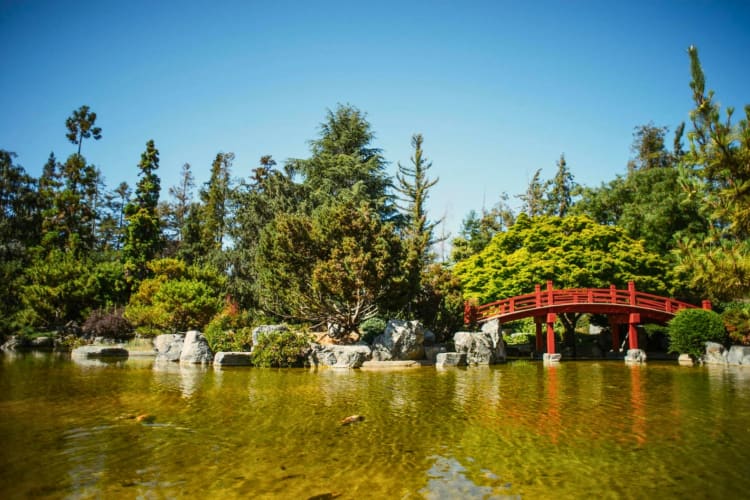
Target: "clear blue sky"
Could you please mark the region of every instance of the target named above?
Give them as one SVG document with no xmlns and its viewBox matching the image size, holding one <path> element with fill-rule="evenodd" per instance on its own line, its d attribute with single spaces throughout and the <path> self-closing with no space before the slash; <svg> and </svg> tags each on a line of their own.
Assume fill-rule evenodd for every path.
<svg viewBox="0 0 750 500">
<path fill-rule="evenodd" d="M 375 146 L 382 148 L 393 173 L 397 162 L 409 162 L 411 134 L 423 133 L 425 153 L 433 163 L 432 175 L 441 177 L 428 206 L 434 219 L 446 216 L 447 231 L 455 234 L 468 210 L 493 206 L 501 193 L 520 194 L 537 168 L 549 179 L 562 152 L 578 183 L 595 186 L 626 170 L 634 126 L 652 122 L 674 128 L 691 110 L 687 46 L 698 45 L 708 84 L 722 104 L 741 108 L 750 102 L 750 1 L 620 1 L 616 2 L 428 1 L 295 1 L 180 2 L 158 1 L 46 1 L 0 0 L 0 147 L 18 153 L 17 161 L 36 176 L 52 150 L 63 161 L 75 148 L 65 140 L 65 118 L 83 103 L 98 113 L 104 139 L 84 143 L 83 154 L 103 171 L 108 187 L 136 180 L 136 167 L 147 140 L 153 138 L 161 154 L 162 198 L 177 180 L 182 163 L 190 162 L 199 183 L 206 182 L 212 158 L 220 151 L 235 152 L 234 176 L 247 176 L 262 154 L 272 154 L 277 161 L 309 155 L 308 141 L 315 138 L 326 110 L 347 102 L 366 112 L 376 134 Z"/>
</svg>

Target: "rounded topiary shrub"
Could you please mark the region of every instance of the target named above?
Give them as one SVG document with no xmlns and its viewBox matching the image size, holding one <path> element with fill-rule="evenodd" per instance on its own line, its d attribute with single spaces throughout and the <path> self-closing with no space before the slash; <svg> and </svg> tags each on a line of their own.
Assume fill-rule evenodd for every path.
<svg viewBox="0 0 750 500">
<path fill-rule="evenodd" d="M 84 323 L 82 327 L 83 334 L 92 337 L 103 337 L 118 340 L 127 340 L 131 338 L 135 335 L 133 326 L 128 320 L 123 317 L 123 308 L 119 308 L 111 310 L 98 309 L 92 312 Z"/>
<path fill-rule="evenodd" d="M 260 367 L 286 367 L 303 366 L 305 358 L 310 348 L 310 336 L 292 331 L 279 331 L 277 332 L 261 333 L 258 337 L 257 343 L 253 347 L 251 358 L 253 365 Z"/>
<path fill-rule="evenodd" d="M 701 309 L 683 309 L 668 324 L 668 334 L 670 343 L 669 350 L 675 353 L 686 353 L 698 359 L 705 354 L 705 343 L 709 341 L 723 343 L 726 339 L 727 333 L 720 315 L 714 311 Z"/>
</svg>

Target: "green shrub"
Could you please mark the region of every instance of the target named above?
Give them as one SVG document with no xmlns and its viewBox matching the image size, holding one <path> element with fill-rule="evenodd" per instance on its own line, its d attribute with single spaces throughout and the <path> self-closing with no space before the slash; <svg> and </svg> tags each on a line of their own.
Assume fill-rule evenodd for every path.
<svg viewBox="0 0 750 500">
<path fill-rule="evenodd" d="M 386 321 L 384 319 L 377 317 L 372 317 L 359 324 L 360 339 L 368 344 L 372 344 L 375 338 L 376 337 L 384 333 L 387 325 Z"/>
<path fill-rule="evenodd" d="M 702 357 L 705 352 L 705 342 L 709 341 L 723 343 L 727 336 L 723 322 L 719 314 L 713 311 L 701 309 L 683 309 L 669 323 L 668 332 L 670 343 L 669 352 L 686 353 L 696 358 Z"/>
<path fill-rule="evenodd" d="M 93 337 L 104 337 L 119 340 L 128 340 L 134 336 L 134 329 L 131 323 L 123 317 L 123 308 L 117 308 L 112 310 L 98 309 L 92 312 L 84 323 L 82 329 L 84 334 Z"/>
<path fill-rule="evenodd" d="M 726 327 L 733 342 L 737 342 L 746 345 L 750 345 L 750 303 L 745 303 L 735 302 L 727 305 L 722 315 L 722 319 Z"/>
<path fill-rule="evenodd" d="M 242 314 L 230 309 L 225 309 L 214 317 L 207 326 L 204 334 L 213 352 L 227 351 L 231 352 L 250 351 L 252 344 L 252 328 L 247 314 Z"/>
<path fill-rule="evenodd" d="M 254 365 L 260 367 L 285 367 L 302 366 L 310 344 L 310 335 L 299 333 L 292 331 L 286 331 L 259 335 L 256 346 L 254 346 L 251 358 Z"/>
<path fill-rule="evenodd" d="M 536 335 L 522 332 L 520 333 L 516 333 L 509 335 L 504 335 L 504 340 L 507 345 L 519 345 L 534 344 L 535 342 Z"/>
</svg>

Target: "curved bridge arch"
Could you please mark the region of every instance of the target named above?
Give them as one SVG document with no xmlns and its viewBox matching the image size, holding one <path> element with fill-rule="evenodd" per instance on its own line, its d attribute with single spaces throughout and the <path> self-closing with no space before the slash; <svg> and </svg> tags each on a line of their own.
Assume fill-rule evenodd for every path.
<svg viewBox="0 0 750 500">
<path fill-rule="evenodd" d="M 541 285 L 536 285 L 534 293 L 516 296 L 477 306 L 469 303 L 465 304 L 464 319 L 465 324 L 482 323 L 496 319 L 504 323 L 534 316 L 537 324 L 537 351 L 541 351 L 541 323 L 547 323 L 547 353 L 554 353 L 554 336 L 552 326 L 556 319 L 556 314 L 571 313 L 604 314 L 608 316 L 615 336 L 617 325 L 625 323 L 629 324 L 629 349 L 638 349 L 635 326 L 646 319 L 662 323 L 669 321 L 680 310 L 699 306 L 665 297 L 636 291 L 634 282 L 629 282 L 627 290 L 619 290 L 613 285 L 606 289 L 588 288 L 555 290 L 551 281 L 548 280 L 546 290 L 542 290 Z M 711 309 L 710 301 L 703 301 L 702 305 L 703 309 Z"/>
</svg>

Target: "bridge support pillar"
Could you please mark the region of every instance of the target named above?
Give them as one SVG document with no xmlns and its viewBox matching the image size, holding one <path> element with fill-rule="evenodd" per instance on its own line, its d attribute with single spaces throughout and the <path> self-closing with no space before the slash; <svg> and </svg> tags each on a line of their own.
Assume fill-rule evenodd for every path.
<svg viewBox="0 0 750 500">
<path fill-rule="evenodd" d="M 544 317 L 539 317 L 535 317 L 536 336 L 535 341 L 535 349 L 536 353 L 542 353 L 543 349 L 543 331 L 542 326 L 544 322 Z"/>
<path fill-rule="evenodd" d="M 555 339 L 554 324 L 556 320 L 556 314 L 552 313 L 548 313 L 546 318 L 547 330 L 547 354 L 555 354 Z"/>
<path fill-rule="evenodd" d="M 609 316 L 609 323 L 611 335 L 612 347 L 613 352 L 620 352 L 620 337 L 619 322 L 615 316 Z"/>
<path fill-rule="evenodd" d="M 641 317 L 639 313 L 630 313 L 629 316 L 628 327 L 629 349 L 638 349 L 638 336 L 636 326 L 638 324 L 641 322 Z"/>
</svg>

